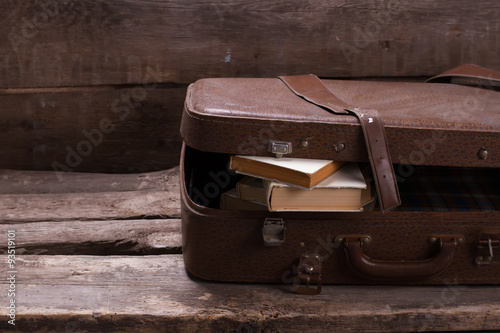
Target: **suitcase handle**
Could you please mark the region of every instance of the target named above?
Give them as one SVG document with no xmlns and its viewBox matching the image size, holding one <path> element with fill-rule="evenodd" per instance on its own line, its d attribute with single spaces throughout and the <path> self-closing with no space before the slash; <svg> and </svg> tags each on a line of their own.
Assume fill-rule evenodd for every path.
<svg viewBox="0 0 500 333">
<path fill-rule="evenodd" d="M 394 261 L 374 260 L 365 255 L 363 249 L 363 243 L 359 238 L 355 240 L 347 238 L 345 239 L 344 246 L 348 262 L 352 269 L 362 276 L 369 279 L 390 282 L 403 282 L 430 278 L 439 274 L 447 268 L 453 259 L 457 246 L 463 242 L 463 238 L 459 236 L 434 236 L 429 238 L 429 241 L 437 242 L 440 246 L 438 253 L 434 256 L 425 260 L 411 261 Z"/>
</svg>

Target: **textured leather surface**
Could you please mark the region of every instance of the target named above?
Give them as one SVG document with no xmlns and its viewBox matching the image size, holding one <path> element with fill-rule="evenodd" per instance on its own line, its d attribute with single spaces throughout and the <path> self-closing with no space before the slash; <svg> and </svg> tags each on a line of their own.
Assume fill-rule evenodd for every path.
<svg viewBox="0 0 500 333">
<path fill-rule="evenodd" d="M 495 85 L 500 82 L 500 72 L 472 64 L 465 64 L 456 67 L 450 70 L 429 79 L 425 82 L 450 82 L 454 78 L 462 77 L 478 79 L 487 80 L 486 85 Z"/>
<path fill-rule="evenodd" d="M 428 243 L 429 237 L 435 235 L 461 235 L 466 240 L 456 250 L 451 263 L 442 274 L 417 282 L 424 284 L 500 284 L 500 262 L 481 266 L 475 264 L 475 245 L 481 230 L 489 228 L 500 228 L 500 217 L 498 212 L 407 212 L 325 213 L 283 213 L 236 211 L 226 211 L 198 206 L 191 201 L 186 192 L 184 157 L 184 151 L 181 164 L 182 229 L 184 259 L 187 269 L 196 276 L 210 280 L 240 282 L 263 282 L 292 283 L 297 274 L 298 259 L 306 254 L 319 254 L 322 259 L 322 271 L 321 278 L 323 283 L 356 284 L 410 283 L 406 281 L 375 281 L 361 277 L 349 268 L 343 246 L 336 243 L 335 238 L 342 235 L 369 235 L 372 241 L 364 247 L 364 253 L 372 259 L 389 261 L 422 260 L 433 257 L 439 249 Z M 264 247 L 261 231 L 265 218 L 282 218 L 285 223 L 285 241 L 280 247 Z"/>
<path fill-rule="evenodd" d="M 394 208 L 401 204 L 399 193 L 390 155 L 384 128 L 378 112 L 373 109 L 367 109 L 359 108 L 353 105 L 348 105 L 325 87 L 317 76 L 311 75 L 300 75 L 298 76 L 282 76 L 280 78 L 295 94 L 316 105 L 324 108 L 334 114 L 354 114 L 360 123 L 363 132 L 363 136 L 377 191 L 381 209 L 383 212 Z"/>
<path fill-rule="evenodd" d="M 423 284 L 500 284 L 500 262 L 479 266 L 474 263 L 478 236 L 482 229 L 500 228 L 499 212 L 409 212 L 321 213 L 284 213 L 229 211 L 202 207 L 192 202 L 186 191 L 183 153 L 181 164 L 182 228 L 184 258 L 187 269 L 196 276 L 215 281 L 292 283 L 298 272 L 298 259 L 309 254 L 319 254 L 322 259 L 322 283 L 353 284 L 409 283 L 406 281 L 375 281 L 359 275 L 350 268 L 343 247 L 334 241 L 340 235 L 369 235 L 372 241 L 363 248 L 363 253 L 374 260 L 389 261 L 418 261 L 433 257 L 439 249 L 426 241 L 433 235 L 461 235 L 466 240 L 456 250 L 449 266 L 440 274 L 417 282 Z M 231 154 L 268 155 L 267 146 L 269 139 L 292 142 L 294 157 L 368 162 L 368 155 L 360 126 L 354 116 L 328 114 L 322 108 L 298 98 L 278 79 L 235 79 L 206 79 L 198 81 L 189 87 L 180 131 L 186 144 L 198 150 Z M 378 111 L 383 122 L 393 163 L 485 167 L 500 167 L 500 93 L 493 90 L 437 83 L 427 84 L 417 83 L 323 80 L 325 86 L 347 104 Z M 285 223 L 285 241 L 280 247 L 264 247 L 261 230 L 266 218 L 282 218 Z M 477 153 L 483 149 L 488 151 L 488 157 L 482 160 Z M 405 177 L 405 171 L 396 170 L 396 177 Z"/>
<path fill-rule="evenodd" d="M 182 137 L 188 145 L 199 150 L 232 154 L 267 155 L 267 141 L 271 139 L 293 142 L 293 157 L 330 159 L 354 161 L 368 161 L 367 154 L 360 125 L 354 116 L 336 115 L 326 112 L 321 108 L 297 97 L 278 79 L 221 78 L 200 80 L 189 87 L 181 127 Z M 487 89 L 437 83 L 417 83 L 323 80 L 326 87 L 347 104 L 378 111 L 384 125 L 393 163 L 462 166 L 500 167 L 500 92 Z M 477 154 L 483 148 L 489 151 L 488 159 L 480 159 Z M 345 149 L 334 149 L 341 144 Z"/>
</svg>

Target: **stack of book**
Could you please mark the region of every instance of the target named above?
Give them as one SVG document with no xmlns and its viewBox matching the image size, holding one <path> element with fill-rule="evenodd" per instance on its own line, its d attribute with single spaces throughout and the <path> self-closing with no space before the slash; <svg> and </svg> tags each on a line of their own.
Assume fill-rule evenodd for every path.
<svg viewBox="0 0 500 333">
<path fill-rule="evenodd" d="M 221 209 L 284 211 L 355 211 L 372 210 L 374 205 L 374 198 L 371 192 L 370 181 L 365 179 L 357 163 L 349 163 L 325 160 L 247 156 L 232 156 L 229 168 L 245 176 L 236 186 L 236 188 L 223 194 L 221 198 Z"/>
</svg>

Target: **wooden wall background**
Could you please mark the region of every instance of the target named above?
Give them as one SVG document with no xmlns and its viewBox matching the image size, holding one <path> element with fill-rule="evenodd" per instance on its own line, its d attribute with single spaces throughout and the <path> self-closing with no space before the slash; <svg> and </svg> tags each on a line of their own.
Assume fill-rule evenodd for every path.
<svg viewBox="0 0 500 333">
<path fill-rule="evenodd" d="M 56 0 L 28 1 L 0 0 L 0 168 L 42 170 L 59 169 L 90 172 L 142 172 L 164 169 L 177 165 L 181 140 L 178 131 L 184 96 L 188 84 L 202 77 L 225 76 L 268 77 L 285 74 L 314 73 L 324 77 L 429 76 L 463 63 L 472 63 L 500 70 L 500 2 L 492 0 L 469 1 L 465 0 L 368 0 L 358 1 L 336 0 L 245 1 L 119 0 Z M 101 136 L 95 131 L 103 128 L 109 131 Z M 94 144 L 85 133 L 94 133 Z M 70 151 L 80 153 L 80 160 Z"/>
<path fill-rule="evenodd" d="M 313 299 L 289 293 L 288 286 L 203 283 L 187 276 L 182 262 L 179 181 L 180 121 L 187 85 L 200 78 L 229 76 L 266 77 L 287 74 L 315 73 L 323 77 L 420 77 L 433 75 L 465 62 L 500 70 L 500 2 L 496 0 L 271 0 L 265 1 L 131 0 L 0 0 L 0 213 L 0 235 L 15 229 L 19 271 L 17 294 L 18 330 L 42 332 L 54 331 L 175 332 L 240 331 L 337 331 L 435 331 L 492 330 L 500 327 L 500 294 L 498 286 L 377 288 L 345 286 L 327 287 Z M 0 288 L 10 289 L 10 281 L 1 278 Z M 10 301 L 6 291 L 0 294 L 0 303 Z M 0 253 L 6 254 L 7 242 L 0 242 Z M 5 316 L 0 328 L 9 325 Z M 78 173 L 42 172 L 52 170 Z"/>
</svg>

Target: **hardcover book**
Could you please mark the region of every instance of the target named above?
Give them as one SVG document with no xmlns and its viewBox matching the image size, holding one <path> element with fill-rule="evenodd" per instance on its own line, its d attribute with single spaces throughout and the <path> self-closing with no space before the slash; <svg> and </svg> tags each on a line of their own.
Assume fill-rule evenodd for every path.
<svg viewBox="0 0 500 333">
<path fill-rule="evenodd" d="M 363 211 L 363 206 L 374 199 L 370 194 L 370 186 L 368 186 L 357 164 L 358 163 L 350 163 L 334 173 L 318 184 L 310 189 L 305 189 L 274 181 L 265 181 L 264 184 L 269 211 Z"/>
<path fill-rule="evenodd" d="M 265 179 L 278 181 L 307 188 L 311 188 L 332 174 L 346 164 L 345 162 L 326 160 L 310 159 L 265 157 L 257 156 L 242 156 L 239 155 L 231 157 L 229 168 L 239 173 Z"/>
</svg>

